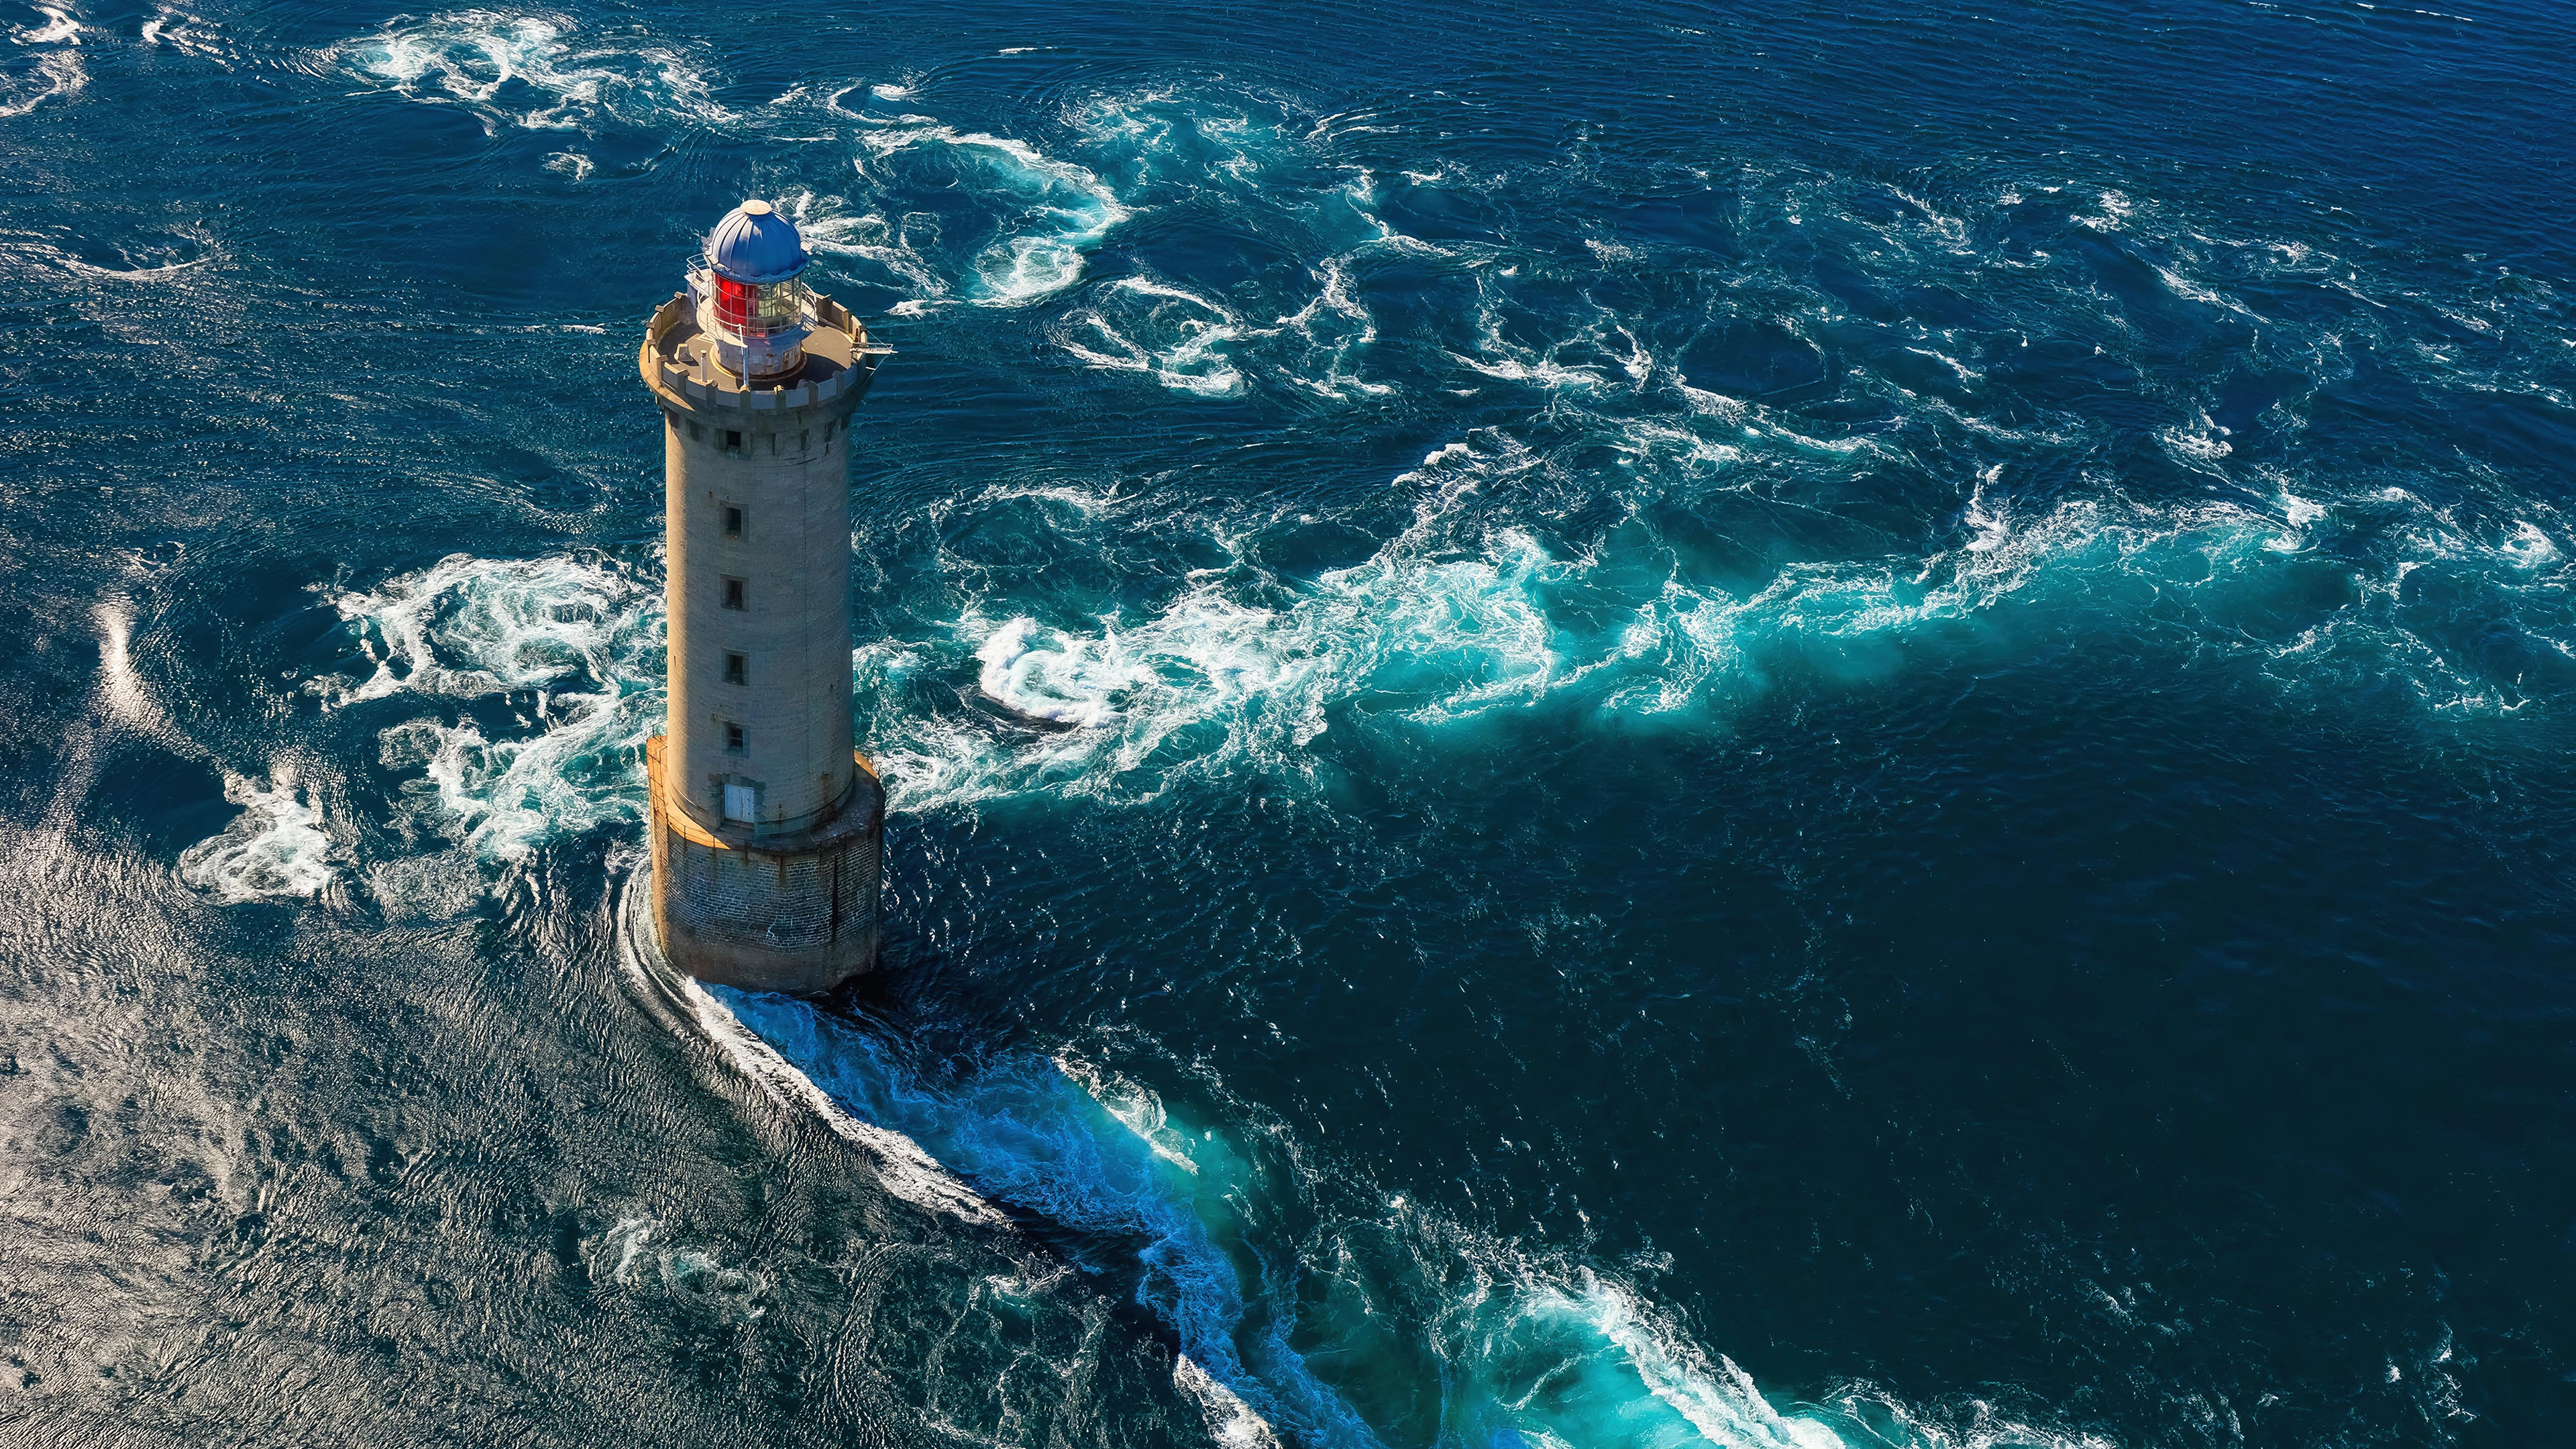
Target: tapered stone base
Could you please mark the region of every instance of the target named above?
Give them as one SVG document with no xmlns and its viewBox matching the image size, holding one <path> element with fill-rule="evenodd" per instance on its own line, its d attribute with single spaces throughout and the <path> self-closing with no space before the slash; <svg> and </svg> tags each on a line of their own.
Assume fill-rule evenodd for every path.
<svg viewBox="0 0 2576 1449">
<path fill-rule="evenodd" d="M 673 966 L 703 981 L 749 989 L 805 995 L 822 994 L 875 967 L 879 944 L 880 852 L 883 788 L 862 756 L 851 797 L 828 821 L 794 835 L 754 840 L 748 826 L 711 832 L 665 802 L 664 737 L 656 736 L 646 746 L 651 810 L 653 918 L 664 954 Z"/>
</svg>

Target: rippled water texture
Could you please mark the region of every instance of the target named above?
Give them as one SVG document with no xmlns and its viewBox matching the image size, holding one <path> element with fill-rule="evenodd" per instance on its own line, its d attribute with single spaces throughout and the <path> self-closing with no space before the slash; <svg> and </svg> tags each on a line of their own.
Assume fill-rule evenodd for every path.
<svg viewBox="0 0 2576 1449">
<path fill-rule="evenodd" d="M 2166 11 L 1617 7 L 363 10 L 146 3 L 0 12 L 0 525 L 0 938 L 0 1442 L 1409 1446 L 1465 1449 L 2544 1444 L 2576 1422 L 2571 716 L 2576 718 L 2576 316 L 2563 11 L 2190 0 Z M 632 348 L 704 227 L 751 193 L 798 219 L 830 290 L 897 349 L 858 420 L 856 725 L 891 790 L 886 970 L 822 1005 L 702 988 L 669 972 L 642 927 L 642 744 L 661 721 L 660 447 Z"/>
</svg>

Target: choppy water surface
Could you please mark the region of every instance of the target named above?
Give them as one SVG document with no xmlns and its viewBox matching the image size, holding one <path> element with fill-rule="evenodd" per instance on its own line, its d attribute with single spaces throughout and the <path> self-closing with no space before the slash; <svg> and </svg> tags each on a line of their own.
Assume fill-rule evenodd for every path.
<svg viewBox="0 0 2576 1449">
<path fill-rule="evenodd" d="M 2571 717 L 2576 719 L 2576 331 L 2560 10 L 2192 1 L 2178 9 L 1686 8 L 544 10 L 44 4 L 0 16 L 0 405 L 4 1019 L 0 1437 L 11 1442 L 1396 1446 L 2389 1445 L 2550 1442 L 2576 1414 Z M 860 417 L 857 726 L 892 790 L 887 969 L 822 1008 L 675 979 L 639 929 L 643 742 L 660 720 L 659 443 L 631 350 L 699 231 L 744 194 L 772 195 L 806 228 L 827 287 L 900 349 Z"/>
</svg>

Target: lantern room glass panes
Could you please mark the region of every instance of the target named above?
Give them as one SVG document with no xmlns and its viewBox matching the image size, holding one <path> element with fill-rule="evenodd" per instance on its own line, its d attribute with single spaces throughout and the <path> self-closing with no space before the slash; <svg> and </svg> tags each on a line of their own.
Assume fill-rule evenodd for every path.
<svg viewBox="0 0 2576 1449">
<path fill-rule="evenodd" d="M 716 319 L 724 327 L 742 336 L 765 335 L 786 331 L 798 325 L 807 298 L 805 287 L 793 280 L 763 285 L 747 284 L 717 274 L 711 278 L 716 289 Z"/>
</svg>

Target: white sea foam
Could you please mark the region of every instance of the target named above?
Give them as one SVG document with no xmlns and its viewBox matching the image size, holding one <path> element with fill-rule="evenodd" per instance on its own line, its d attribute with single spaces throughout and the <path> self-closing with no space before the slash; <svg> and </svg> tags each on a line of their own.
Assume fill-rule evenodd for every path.
<svg viewBox="0 0 2576 1449">
<path fill-rule="evenodd" d="M 1079 165 L 1044 155 L 1024 140 L 960 131 L 923 117 L 906 117 L 861 132 L 861 173 L 897 174 L 926 163 L 971 188 L 970 202 L 984 213 L 978 250 L 964 264 L 970 276 L 964 299 L 986 306 L 1022 307 L 1071 287 L 1083 272 L 1083 256 L 1131 213 L 1098 177 Z"/>
<path fill-rule="evenodd" d="M 980 688 L 988 696 L 1029 717 L 1081 726 L 1097 726 L 1115 714 L 1116 695 L 1143 682 L 1134 666 L 1115 661 L 1115 640 L 1096 650 L 1091 642 L 1052 634 L 1051 647 L 1040 647 L 1041 627 L 1032 619 L 1022 617 L 997 628 L 978 650 Z"/>
<path fill-rule="evenodd" d="M 1051 1058 L 1058 1071 L 1078 1085 L 1105 1111 L 1165 1162 L 1194 1177 L 1200 1170 L 1186 1136 L 1173 1127 L 1159 1097 L 1133 1080 L 1065 1052 Z"/>
<path fill-rule="evenodd" d="M 1525 530 L 1501 527 L 1466 548 L 1441 543 L 1440 520 L 1482 487 L 1515 478 L 1537 464 L 1525 449 L 1496 440 L 1441 449 L 1399 482 L 1422 490 L 1415 525 L 1361 565 L 1326 572 L 1284 606 L 1260 606 L 1237 599 L 1216 579 L 1190 585 L 1151 613 L 1112 621 L 1096 634 L 1078 634 L 1019 617 L 992 627 L 970 616 L 956 626 L 972 640 L 986 694 L 1026 714 L 1083 728 L 1013 746 L 930 719 L 881 719 L 873 735 L 898 805 L 909 808 L 1042 786 L 1114 798 L 1152 795 L 1183 774 L 1249 768 L 1304 773 L 1304 746 L 1329 727 L 1332 706 L 1365 693 L 1389 700 L 1403 717 L 1430 725 L 1539 699 L 1583 668 L 1561 651 L 1569 641 L 1548 617 L 1545 593 L 1588 566 L 1554 558 Z M 862 650 L 862 677 L 920 666 L 916 655 Z"/>
<path fill-rule="evenodd" d="M 650 661 L 658 650 L 660 621 L 648 588 L 603 560 L 569 557 L 491 561 L 456 555 L 363 593 L 341 593 L 331 599 L 377 665 L 368 680 L 323 682 L 328 704 L 341 708 L 402 693 L 452 701 L 523 696 L 509 714 L 510 732 L 494 738 L 476 718 L 415 717 L 384 730 L 380 748 L 387 767 L 423 773 L 410 789 L 429 825 L 490 859 L 519 859 L 552 833 L 572 833 L 642 813 L 633 765 L 662 705 Z"/>
<path fill-rule="evenodd" d="M 77 45 L 82 28 L 67 10 L 39 4 L 36 8 L 47 20 L 42 26 L 16 28 L 11 31 L 11 39 L 19 45 L 28 46 L 69 42 Z"/>
<path fill-rule="evenodd" d="M 164 46 L 199 59 L 213 61 L 229 69 L 241 59 L 239 49 L 224 34 L 217 22 L 167 4 L 157 6 L 155 16 L 140 27 L 139 36 L 148 45 Z"/>
<path fill-rule="evenodd" d="M 1711 1356 L 1624 1283 L 1582 1266 L 1539 1265 L 1496 1245 L 1477 1245 L 1475 1286 L 1452 1306 L 1434 1343 L 1447 1369 L 1461 1380 L 1457 1393 L 1484 1402 L 1461 1406 L 1488 1422 L 1499 1420 L 1520 1434 L 1571 1444 L 1701 1442 L 1730 1449 L 1838 1449 L 1847 1441 L 1818 1416 L 1781 1414 L 1732 1360 Z"/>
<path fill-rule="evenodd" d="M 2003 473 L 2003 465 L 1995 464 L 1981 474 L 1963 516 L 1963 525 L 1972 531 L 1972 537 L 1962 546 L 1969 555 L 1991 553 L 2004 547 L 2009 540 L 2010 527 L 2001 516 L 1989 508 L 1984 491 L 1997 483 Z"/>
<path fill-rule="evenodd" d="M 1092 366 L 1147 373 L 1166 388 L 1207 397 L 1235 396 L 1245 390 L 1245 376 L 1228 356 L 1228 349 L 1246 337 L 1248 330 L 1239 316 L 1213 298 L 1149 278 L 1129 277 L 1110 282 L 1093 291 L 1091 305 L 1068 314 L 1055 330 L 1061 347 Z"/>
<path fill-rule="evenodd" d="M 77 279 L 108 282 L 149 283 L 170 280 L 219 260 L 224 253 L 211 237 L 193 229 L 180 229 L 165 234 L 157 240 L 137 240 L 124 259 L 132 264 L 121 266 L 102 265 L 44 241 L 31 239 L 16 244 L 20 253 Z M 155 262 L 154 257 L 190 252 L 177 261 Z"/>
<path fill-rule="evenodd" d="M 952 289 L 937 253 L 941 234 L 936 217 L 908 214 L 889 219 L 878 212 L 850 213 L 844 200 L 805 189 L 783 194 L 778 204 L 798 225 L 810 250 L 817 254 L 873 262 L 889 273 L 891 285 L 913 294 L 906 305 L 917 306 L 946 298 Z"/>
<path fill-rule="evenodd" d="M 11 31 L 8 37 L 22 46 L 48 46 L 64 40 L 80 45 L 80 21 L 75 21 L 70 10 L 58 10 L 52 5 L 36 5 L 36 12 L 45 17 L 41 26 L 22 26 Z"/>
<path fill-rule="evenodd" d="M 1513 520 L 1551 459 L 1497 433 L 1437 448 L 1393 484 L 1415 495 L 1414 521 L 1360 562 L 1300 580 L 1271 579 L 1252 559 L 1262 522 L 1230 523 L 1210 540 L 1235 562 L 1175 580 L 1159 598 L 1083 620 L 1038 611 L 937 546 L 916 564 L 946 577 L 958 614 L 900 619 L 895 634 L 855 650 L 861 735 L 903 811 L 1032 793 L 1138 802 L 1183 779 L 1254 772 L 1299 781 L 1314 769 L 1313 741 L 1332 729 L 1440 728 L 1496 712 L 1555 705 L 1605 717 L 1699 719 L 1773 687 L 1783 666 L 1862 675 L 1894 665 L 1881 640 L 1959 625 L 2020 601 L 2014 617 L 2037 629 L 2181 630 L 2176 639 L 2249 657 L 2293 690 L 2393 678 L 2441 710 L 2517 709 L 2516 687 L 2470 670 L 2447 613 L 2417 607 L 2408 574 L 2435 567 L 2500 597 L 2532 647 L 2566 658 L 2576 642 L 2557 595 L 2571 569 L 2564 521 L 2542 514 L 2472 527 L 2398 489 L 2329 505 L 2285 491 L 2266 508 L 2225 501 L 2147 506 L 2109 495 L 2017 509 L 1998 494 L 2001 464 L 1983 474 L 1947 546 L 1929 555 L 1794 563 L 1740 592 L 1692 575 L 1647 535 L 1570 549 Z M 625 571 L 593 559 L 478 560 L 460 556 L 336 602 L 376 661 L 369 677 L 323 686 L 339 708 L 400 693 L 480 708 L 401 720 L 383 731 L 385 762 L 409 772 L 421 823 L 494 860 L 516 859 L 550 836 L 641 815 L 636 750 L 658 716 L 658 599 Z M 2352 575 L 2350 602 L 2317 605 L 2289 632 L 2248 635 L 2231 600 L 2261 601 L 2282 568 L 2325 549 Z M 1660 425 L 1632 424 L 1624 455 L 1640 477 L 1731 466 L 1732 450 Z M 1108 494 L 1056 488 L 1064 527 L 1101 533 L 1077 545 L 1089 555 L 1130 527 L 1167 528 L 1163 514 L 1130 514 Z M 943 675 L 1049 730 L 997 730 L 986 715 L 927 707 L 905 681 Z M 966 516 L 1034 500 L 1024 488 L 941 505 Z M 2159 602 L 2152 620 L 2129 605 L 2143 587 Z"/>
<path fill-rule="evenodd" d="M 1296 311 L 1257 325 L 1217 298 L 1150 277 L 1121 278 L 1094 289 L 1086 305 L 1068 312 L 1052 329 L 1059 347 L 1091 367 L 1144 374 L 1170 390 L 1211 398 L 1238 396 L 1247 390 L 1249 373 L 1328 398 L 1389 393 L 1389 385 L 1363 380 L 1356 372 L 1360 349 L 1377 338 L 1373 317 L 1352 295 L 1343 259 L 1333 258 L 1316 269 L 1318 292 Z"/>
<path fill-rule="evenodd" d="M 1053 155 L 1022 139 L 959 130 L 927 115 L 873 116 L 840 105 L 844 90 L 829 102 L 834 113 L 862 121 L 856 200 L 804 193 L 787 203 L 817 253 L 881 266 L 884 283 L 908 294 L 889 310 L 912 316 L 953 301 L 999 307 L 1028 307 L 1070 292 L 1085 274 L 1085 256 L 1135 213 L 1188 191 L 1217 187 L 1256 205 L 1315 211 L 1338 249 L 1310 264 L 1318 290 L 1263 321 L 1277 303 L 1249 308 L 1207 289 L 1145 272 L 1112 280 L 1048 326 L 1066 352 L 1090 367 L 1139 373 L 1174 391 L 1208 397 L 1238 396 L 1258 377 L 1337 399 L 1384 394 L 1391 386 L 1357 375 L 1358 351 L 1376 338 L 1375 321 L 1353 287 L 1351 262 L 1368 247 L 1422 247 L 1359 207 L 1368 194 L 1367 175 L 1336 167 L 1309 192 L 1291 184 L 1273 196 L 1273 164 L 1297 150 L 1274 119 L 1222 110 L 1171 90 L 1088 100 L 1067 111 L 1088 165 Z"/>
<path fill-rule="evenodd" d="M 2157 436 L 2177 461 L 2187 466 L 2213 464 L 2228 457 L 2233 449 L 2226 437 L 2227 430 L 2215 425 L 2204 412 L 2194 424 L 2170 426 L 2159 431 Z"/>
<path fill-rule="evenodd" d="M 1173 1379 L 1176 1387 L 1199 1408 L 1211 1438 L 1223 1449 L 1277 1449 L 1278 1441 L 1269 1424 L 1250 1408 L 1239 1395 L 1201 1369 L 1186 1353 L 1175 1355 Z"/>
<path fill-rule="evenodd" d="M 1516 522 L 1512 506 L 1551 463 L 1510 439 L 1489 435 L 1439 448 L 1396 483 L 1418 493 L 1415 523 L 1360 563 L 1245 591 L 1241 577 L 1265 578 L 1247 551 L 1262 525 L 1239 525 L 1212 540 L 1237 562 L 1179 579 L 1156 603 L 1112 609 L 1094 622 L 983 610 L 1009 601 L 960 572 L 967 610 L 858 651 L 863 730 L 903 810 L 1033 792 L 1129 801 L 1155 797 L 1177 780 L 1254 772 L 1296 781 L 1311 772 L 1314 739 L 1335 729 L 1438 728 L 1491 713 L 1553 705 L 1605 717 L 1700 719 L 1772 688 L 1784 667 L 1856 679 L 1898 666 L 1886 643 L 2002 612 L 2041 630 L 2166 631 L 2190 649 L 2233 652 L 2300 690 L 2376 668 L 2444 707 L 2499 708 L 2510 702 L 2464 670 L 2444 615 L 2421 613 L 2399 596 L 2405 571 L 2433 564 L 2469 571 L 2483 590 L 2522 590 L 2538 607 L 2517 620 L 2535 646 L 2563 656 L 2573 634 L 2551 591 L 2571 567 L 2552 528 L 2520 519 L 2479 534 L 2408 497 L 2355 512 L 2287 497 L 2275 508 L 2224 501 L 2146 505 L 2113 494 L 2016 508 L 1999 492 L 2000 464 L 1982 476 L 1948 545 L 1930 554 L 1792 563 L 1742 591 L 1696 576 L 1647 535 L 1569 549 Z M 2239 617 L 2292 583 L 2280 570 L 2313 554 L 2331 520 L 2333 551 L 2354 579 L 2349 603 L 2297 603 L 2313 621 L 2290 634 L 2248 635 Z M 963 667 L 988 699 L 1066 731 L 1001 734 L 961 716 L 885 704 L 918 699 L 900 681 Z M 1682 430 L 1631 427 L 1628 456 L 1641 476 L 1729 466 L 1730 452 Z M 1763 446 L 1798 453 L 1820 442 L 1757 428 Z M 1113 512 L 1069 526 L 1115 533 L 1128 525 Z M 2159 600 L 2154 618 L 2132 607 L 2141 596 Z"/>
<path fill-rule="evenodd" d="M 2495 551 L 2518 568 L 2527 571 L 2538 570 L 2563 561 L 2567 555 L 2546 532 L 2529 520 L 2514 519 L 2506 535 L 2495 547 Z"/>
<path fill-rule="evenodd" d="M 1278 113 L 1240 96 L 1224 98 L 1163 86 L 1122 93 L 1093 95 L 1067 107 L 1063 119 L 1079 136 L 1085 150 L 1110 158 L 1106 171 L 1121 183 L 1148 189 L 1168 187 L 1190 192 L 1210 187 L 1237 193 L 1256 186 L 1293 150 Z"/>
<path fill-rule="evenodd" d="M 2137 208 L 2133 200 L 2124 193 L 2115 189 L 2102 190 L 2096 199 L 2101 211 L 2097 214 L 2078 214 L 2073 219 L 2079 224 L 2098 231 L 2113 231 L 2121 229 L 2136 212 Z"/>
<path fill-rule="evenodd" d="M 1304 364 L 1288 374 L 1289 381 L 1325 397 L 1383 396 L 1395 391 L 1392 384 L 1362 379 L 1357 368 L 1364 349 L 1376 341 L 1378 333 L 1374 317 L 1354 294 L 1346 259 L 1328 258 L 1314 269 L 1320 285 L 1317 295 L 1301 309 L 1278 320 L 1281 334 L 1295 333 L 1306 345 Z"/>
<path fill-rule="evenodd" d="M 87 71 L 80 54 L 82 27 L 67 9 L 41 5 L 34 8 L 46 19 L 43 25 L 13 28 L 8 34 L 11 42 L 30 53 L 0 61 L 0 119 L 26 115 L 47 100 L 70 97 L 87 85 Z"/>
<path fill-rule="evenodd" d="M 1082 98 L 1063 113 L 1099 175 L 1140 207 L 1164 206 L 1197 195 L 1223 196 L 1229 206 L 1256 207 L 1322 242 L 1322 253 L 1306 264 L 1316 289 L 1310 296 L 1218 295 L 1212 288 L 1145 272 L 1098 288 L 1052 329 L 1060 347 L 1093 368 L 1143 373 L 1170 390 L 1205 397 L 1236 397 L 1259 380 L 1337 400 L 1385 395 L 1392 385 L 1360 376 L 1365 347 L 1377 340 L 1377 323 L 1354 284 L 1354 266 L 1373 250 L 1440 252 L 1396 231 L 1372 212 L 1374 186 L 1368 171 L 1331 161 L 1293 134 L 1278 106 L 1249 95 L 1222 96 L 1169 86 Z"/>
<path fill-rule="evenodd" d="M 895 1196 L 926 1209 L 989 1228 L 1006 1229 L 1009 1221 L 905 1132 L 903 1124 L 853 1112 L 847 1099 L 825 1089 L 837 1082 L 828 1072 L 818 1085 L 813 1068 L 828 1061 L 819 1042 L 838 1027 L 817 1017 L 811 1007 L 784 998 L 701 985 L 692 978 L 674 975 L 673 982 L 695 1016 L 701 1032 L 721 1046 L 747 1076 L 783 1104 L 817 1116 L 846 1142 L 872 1159 L 879 1184 Z"/>
<path fill-rule="evenodd" d="M 1312 1337 L 1344 1325 L 1375 1336 L 1387 1330 L 1371 1321 L 1391 1312 L 1420 1317 L 1422 1350 L 1441 1387 L 1443 1422 L 1459 1427 L 1463 1441 L 1544 1444 L 1705 1444 L 1741 1449 L 2113 1449 L 2093 1436 L 2016 1420 L 1979 1399 L 1910 1406 L 1866 1383 L 1850 1383 L 1810 1404 L 1777 1402 L 1731 1359 L 1704 1346 L 1680 1316 L 1651 1300 L 1636 1276 L 1564 1254 L 1496 1240 L 1397 1196 L 1387 1218 L 1335 1221 L 1304 1248 L 1309 1272 L 1339 1289 L 1302 1328 Z M 1648 1274 L 1669 1264 L 1652 1260 L 1639 1266 Z M 1422 1266 L 1455 1265 L 1433 1278 Z"/>
<path fill-rule="evenodd" d="M 1474 270 L 1477 293 L 1472 351 L 1450 351 L 1450 357 L 1483 375 L 1500 380 L 1534 384 L 1544 389 L 1595 392 L 1622 386 L 1613 369 L 1626 378 L 1629 389 L 1641 385 L 1651 368 L 1640 366 L 1636 340 L 1613 311 L 1597 305 L 1585 307 L 1586 315 L 1571 319 L 1537 314 L 1517 297 L 1514 272 L 1485 265 Z M 1624 346 L 1609 345 L 1613 335 L 1622 338 Z"/>
<path fill-rule="evenodd" d="M 647 1250 L 658 1224 L 643 1218 L 625 1218 L 595 1239 L 584 1243 L 584 1258 L 590 1263 L 593 1276 L 618 1284 L 634 1283 L 639 1265 L 646 1258 Z"/>
<path fill-rule="evenodd" d="M 271 764 L 266 784 L 228 770 L 224 777 L 224 797 L 243 809 L 221 834 L 187 847 L 176 863 L 180 879 L 230 905 L 262 899 L 318 896 L 336 880 L 346 852 L 325 827 L 319 798 L 301 787 L 294 763 L 281 759 Z M 102 601 L 93 612 L 101 636 L 98 699 L 109 717 L 184 758 L 200 758 L 207 752 L 171 720 L 133 664 L 131 652 L 133 611 L 124 600 Z"/>
<path fill-rule="evenodd" d="M 745 1029 L 732 1007 L 752 999 L 723 987 L 710 992 L 691 978 L 676 979 L 707 1037 L 721 1045 L 746 1075 L 783 1103 L 813 1114 L 871 1162 L 875 1182 L 894 1196 L 928 1210 L 991 1229 L 1008 1229 L 1009 1221 L 907 1135 L 846 1111 L 758 1033 Z"/>
<path fill-rule="evenodd" d="M 484 119 L 487 130 L 506 125 L 536 129 L 579 130 L 609 119 L 636 125 L 676 120 L 712 126 L 738 119 L 716 102 L 698 65 L 669 47 L 584 40 L 575 22 L 561 16 L 473 9 L 420 19 L 399 16 L 374 35 L 342 43 L 333 53 L 338 62 L 416 101 L 466 106 Z M 545 97 L 545 104 L 513 111 L 501 101 L 514 81 Z"/>
<path fill-rule="evenodd" d="M 338 874 L 333 860 L 339 849 L 324 826 L 319 806 L 300 794 L 294 769 L 282 763 L 272 769 L 268 785 L 227 772 L 225 798 L 245 808 L 224 833 L 188 848 L 180 857 L 177 870 L 183 880 L 229 904 L 281 897 L 313 897 L 329 887 Z"/>
<path fill-rule="evenodd" d="M 378 661 L 370 679 L 335 694 L 332 703 L 342 706 L 406 690 L 462 697 L 549 685 L 573 673 L 602 681 L 616 676 L 618 659 L 634 642 L 623 625 L 623 608 L 643 591 L 631 577 L 602 562 L 563 555 L 525 560 L 488 560 L 457 553 L 422 571 L 394 577 L 369 593 L 335 592 L 331 601 L 346 621 L 366 627 L 368 653 Z"/>
<path fill-rule="evenodd" d="M 746 1322 L 762 1317 L 771 1285 L 764 1274 L 726 1266 L 708 1250 L 679 1246 L 657 1246 L 664 1225 L 648 1218 L 628 1217 L 580 1244 L 580 1253 L 593 1281 L 622 1289 L 659 1293 L 731 1321 Z"/>
<path fill-rule="evenodd" d="M 1824 1403 L 1784 1413 L 1765 1400 L 1749 1375 L 1723 1355 L 1712 1366 L 1696 1346 L 1637 1309 L 1626 1293 L 1611 1288 L 1579 1308 L 1620 1348 L 1654 1397 L 1675 1409 L 1713 1445 L 1743 1445 L 1750 1449 L 1873 1449 L 1891 1442 L 1919 1449 L 2114 1449 L 2113 1441 L 2092 1434 L 2024 1422 L 1974 1397 L 1933 1411 L 1908 1405 L 1872 1385 L 1849 1385 Z"/>
</svg>

